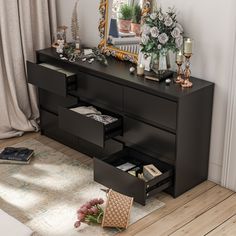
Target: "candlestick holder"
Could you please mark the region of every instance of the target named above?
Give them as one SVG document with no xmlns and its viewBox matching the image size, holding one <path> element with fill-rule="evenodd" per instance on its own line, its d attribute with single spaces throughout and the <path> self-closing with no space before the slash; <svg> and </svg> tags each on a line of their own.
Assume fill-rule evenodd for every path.
<svg viewBox="0 0 236 236">
<path fill-rule="evenodd" d="M 183 75 L 183 71 L 182 66 L 183 62 L 181 61 L 176 61 L 177 67 L 178 65 L 177 74 L 177 78 L 173 81 L 178 84 L 182 84 L 184 82 Z"/>
<path fill-rule="evenodd" d="M 186 59 L 185 65 L 184 76 L 184 80 L 182 84 L 180 85 L 184 88 L 189 88 L 193 86 L 193 84 L 190 80 L 191 73 L 190 66 L 190 59 L 192 55 L 192 53 L 184 53 L 184 55 Z"/>
</svg>

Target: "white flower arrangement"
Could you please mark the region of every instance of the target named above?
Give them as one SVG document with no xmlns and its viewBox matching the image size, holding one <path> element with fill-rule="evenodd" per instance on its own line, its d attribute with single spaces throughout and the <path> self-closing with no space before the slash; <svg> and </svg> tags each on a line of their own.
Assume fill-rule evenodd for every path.
<svg viewBox="0 0 236 236">
<path fill-rule="evenodd" d="M 169 10 L 165 13 L 162 12 L 162 9 L 159 9 L 152 13 L 147 15 L 144 20 L 144 24 L 142 30 L 141 50 L 144 54 L 149 55 L 153 54 L 157 56 L 161 54 L 165 55 L 169 51 L 177 52 L 183 45 L 183 35 L 184 31 L 182 26 L 177 22 L 175 10 L 173 8 L 169 8 Z"/>
<path fill-rule="evenodd" d="M 154 26 L 154 28 L 153 26 L 150 30 L 150 33 L 153 38 L 157 38 L 159 34 L 159 32 L 158 28 Z"/>
</svg>

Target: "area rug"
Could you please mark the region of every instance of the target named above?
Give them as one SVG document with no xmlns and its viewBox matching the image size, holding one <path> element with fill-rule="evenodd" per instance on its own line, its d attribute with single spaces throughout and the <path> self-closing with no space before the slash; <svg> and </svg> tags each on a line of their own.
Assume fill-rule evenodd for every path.
<svg viewBox="0 0 236 236">
<path fill-rule="evenodd" d="M 103 186 L 93 181 L 93 174 L 92 165 L 82 164 L 78 157 L 68 156 L 34 139 L 30 139 L 14 146 L 25 147 L 35 150 L 35 156 L 29 165 L 12 165 L 0 164 L 0 208 L 18 220 L 31 228 L 36 233 L 33 235 L 50 236 L 75 236 L 79 235 L 90 236 L 108 236 L 116 234 L 118 231 L 114 229 L 103 229 L 98 226 L 90 226 L 83 224 L 78 230 L 73 227 L 76 217 L 76 210 L 87 201 L 93 198 L 101 197 L 105 199 L 105 194 L 101 189 Z M 165 205 L 154 197 L 147 202 L 146 207 L 135 203 L 132 209 L 131 216 L 131 224 L 139 220 L 158 208 Z M 112 176 L 107 177 L 112 179 Z"/>
</svg>

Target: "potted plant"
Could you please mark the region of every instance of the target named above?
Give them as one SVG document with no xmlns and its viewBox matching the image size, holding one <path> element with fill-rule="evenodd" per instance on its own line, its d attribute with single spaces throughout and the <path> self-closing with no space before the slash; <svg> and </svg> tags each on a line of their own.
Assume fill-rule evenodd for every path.
<svg viewBox="0 0 236 236">
<path fill-rule="evenodd" d="M 131 30 L 132 32 L 136 33 L 136 36 L 140 36 L 141 28 L 141 24 L 142 10 L 139 4 L 135 4 L 133 7 L 132 13 L 132 17 Z"/>
<path fill-rule="evenodd" d="M 132 12 L 133 11 L 132 6 L 131 6 L 128 4 L 123 4 L 120 8 L 119 14 L 120 12 L 119 25 L 119 31 L 125 33 L 129 33 L 130 31 L 131 26 Z"/>
</svg>

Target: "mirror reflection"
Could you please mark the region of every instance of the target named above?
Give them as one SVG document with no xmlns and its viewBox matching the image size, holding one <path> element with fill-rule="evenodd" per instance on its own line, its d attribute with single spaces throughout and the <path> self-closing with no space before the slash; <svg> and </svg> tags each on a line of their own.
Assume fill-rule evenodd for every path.
<svg viewBox="0 0 236 236">
<path fill-rule="evenodd" d="M 108 31 L 107 44 L 120 50 L 135 54 L 139 53 L 140 42 L 141 38 L 140 36 L 141 32 L 141 24 L 142 12 L 143 0 L 109 0 L 108 23 Z"/>
</svg>

